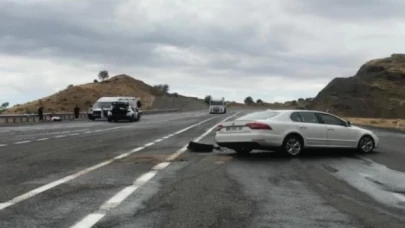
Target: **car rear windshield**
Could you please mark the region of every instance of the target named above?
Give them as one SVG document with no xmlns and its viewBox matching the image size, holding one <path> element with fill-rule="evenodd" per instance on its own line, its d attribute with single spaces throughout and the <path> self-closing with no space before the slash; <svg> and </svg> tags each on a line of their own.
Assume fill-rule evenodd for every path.
<svg viewBox="0 0 405 228">
<path fill-rule="evenodd" d="M 255 120 L 268 119 L 276 116 L 280 113 L 279 112 L 269 111 L 264 111 L 260 112 L 257 112 L 248 114 L 237 119 L 240 120 Z"/>
</svg>

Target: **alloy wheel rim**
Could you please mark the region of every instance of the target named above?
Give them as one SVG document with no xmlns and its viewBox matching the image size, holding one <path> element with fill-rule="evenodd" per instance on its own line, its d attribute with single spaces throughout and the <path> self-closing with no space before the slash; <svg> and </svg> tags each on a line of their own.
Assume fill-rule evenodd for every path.
<svg viewBox="0 0 405 228">
<path fill-rule="evenodd" d="M 286 144 L 286 149 L 288 153 L 292 155 L 296 155 L 300 153 L 301 149 L 301 145 L 299 141 L 297 139 L 293 138 L 291 139 L 289 139 Z"/>
<path fill-rule="evenodd" d="M 361 141 L 361 145 L 360 143 L 361 149 L 365 152 L 370 152 L 373 148 L 374 146 L 372 140 L 368 137 L 364 137 Z"/>
</svg>

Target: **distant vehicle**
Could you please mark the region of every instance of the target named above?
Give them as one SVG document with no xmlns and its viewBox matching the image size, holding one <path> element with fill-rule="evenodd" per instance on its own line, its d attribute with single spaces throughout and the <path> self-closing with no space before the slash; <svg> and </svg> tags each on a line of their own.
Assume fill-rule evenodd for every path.
<svg viewBox="0 0 405 228">
<path fill-rule="evenodd" d="M 210 100 L 209 113 L 212 114 L 217 114 L 217 113 L 221 114 L 225 114 L 227 110 L 226 111 L 226 106 L 225 102 L 224 97 L 221 99 L 213 98 Z"/>
<path fill-rule="evenodd" d="M 130 106 L 134 108 L 139 114 L 139 118 L 141 117 L 142 113 L 141 106 L 142 106 L 140 98 L 132 97 L 102 97 L 93 105 L 92 109 L 93 111 L 91 117 L 92 120 L 104 118 L 108 118 L 108 113 L 111 109 L 112 107 L 112 103 L 117 102 L 128 102 Z"/>
<path fill-rule="evenodd" d="M 111 109 L 108 113 L 108 118 L 107 116 L 108 122 L 116 121 L 114 122 L 116 122 L 120 120 L 127 120 L 132 122 L 137 121 L 139 121 L 141 116 L 139 112 L 137 111 L 137 107 L 133 104 L 129 102 L 125 101 L 120 101 L 118 102 L 113 102 L 112 105 Z"/>
<path fill-rule="evenodd" d="M 230 148 L 241 154 L 247 154 L 256 149 L 273 149 L 280 150 L 290 156 L 298 156 L 304 148 L 354 148 L 364 153 L 368 153 L 379 146 L 379 138 L 372 131 L 352 125 L 350 121 L 346 121 L 329 113 L 310 110 L 266 110 L 252 113 L 239 118 L 233 121 L 228 121 L 218 125 L 215 137 L 216 143 L 220 146 Z"/>
</svg>

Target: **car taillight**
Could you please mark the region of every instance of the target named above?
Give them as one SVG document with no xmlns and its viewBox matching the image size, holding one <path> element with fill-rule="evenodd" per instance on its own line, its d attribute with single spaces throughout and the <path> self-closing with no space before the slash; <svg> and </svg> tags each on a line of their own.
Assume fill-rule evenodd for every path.
<svg viewBox="0 0 405 228">
<path fill-rule="evenodd" d="M 272 130 L 272 129 L 269 125 L 262 123 L 256 122 L 252 122 L 254 123 L 248 123 L 245 125 L 251 129 L 260 130 Z"/>
<path fill-rule="evenodd" d="M 216 128 L 217 131 L 220 131 L 224 126 L 221 124 L 219 124 Z"/>
</svg>

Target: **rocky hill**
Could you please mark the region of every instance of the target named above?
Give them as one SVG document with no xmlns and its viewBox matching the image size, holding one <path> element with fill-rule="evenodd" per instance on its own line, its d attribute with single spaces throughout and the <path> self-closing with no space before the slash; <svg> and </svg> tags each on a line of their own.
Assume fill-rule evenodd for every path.
<svg viewBox="0 0 405 228">
<path fill-rule="evenodd" d="M 393 54 L 391 57 L 373 60 L 366 63 L 359 69 L 355 76 L 347 78 L 335 78 L 322 90 L 317 94 L 309 108 L 320 110 L 325 110 L 329 109 L 331 112 L 346 116 L 357 117 L 399 118 L 405 117 L 405 54 Z"/>
<path fill-rule="evenodd" d="M 88 107 L 96 102 L 100 97 L 107 96 L 132 96 L 141 98 L 143 105 L 143 109 L 153 109 L 180 108 L 185 107 L 192 110 L 203 109 L 207 107 L 202 99 L 187 97 L 175 94 L 168 94 L 156 89 L 140 80 L 137 80 L 127 75 L 118 75 L 101 82 L 84 84 L 75 86 L 71 85 L 65 89 L 47 97 L 20 105 L 17 105 L 7 110 L 6 113 L 35 113 L 40 105 L 41 103 L 44 107 L 44 112 L 72 112 L 75 105 L 78 105 L 82 111 L 87 111 Z"/>
</svg>

